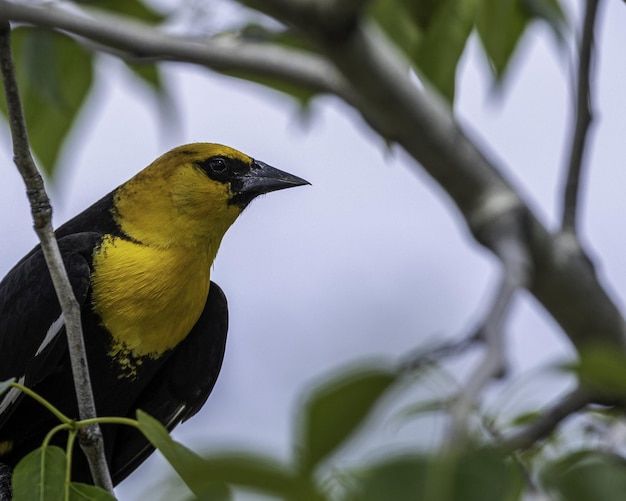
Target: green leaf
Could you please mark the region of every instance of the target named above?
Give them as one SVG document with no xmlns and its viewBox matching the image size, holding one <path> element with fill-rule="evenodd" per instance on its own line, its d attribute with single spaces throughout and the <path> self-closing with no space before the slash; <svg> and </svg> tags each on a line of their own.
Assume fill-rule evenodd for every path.
<svg viewBox="0 0 626 501">
<path fill-rule="evenodd" d="M 450 399 L 430 399 L 425 401 L 411 404 L 401 409 L 397 414 L 397 418 L 404 419 L 411 418 L 419 415 L 444 411 L 449 409 L 450 405 Z"/>
<path fill-rule="evenodd" d="M 428 30 L 436 16 L 438 10 L 442 0 L 400 0 L 402 4 L 406 9 L 414 23 L 422 30 L 424 31 Z"/>
<path fill-rule="evenodd" d="M 355 482 L 346 483 L 352 488 L 347 497 L 347 501 L 379 501 L 383 500 L 404 501 L 420 501 L 425 499 L 424 492 L 430 462 L 428 456 L 412 455 L 407 455 L 391 458 L 355 473 Z"/>
<path fill-rule="evenodd" d="M 316 488 L 309 478 L 296 475 L 292 469 L 270 457 L 246 452 L 228 452 L 230 453 L 214 454 L 204 457 L 204 465 L 200 468 L 187 474 L 201 477 L 197 481 L 211 481 L 220 480 L 230 485 L 241 487 L 251 491 L 264 493 L 276 497 L 297 501 L 315 501 L 323 499 L 322 495 L 318 493 Z"/>
<path fill-rule="evenodd" d="M 626 490 L 626 463 L 622 457 L 609 453 L 583 449 L 551 463 L 541 471 L 541 482 L 548 491 L 557 495 L 559 500 L 568 501 L 623 501 Z"/>
<path fill-rule="evenodd" d="M 526 10 L 532 18 L 545 21 L 551 29 L 557 41 L 563 43 L 568 29 L 568 23 L 559 0 L 522 0 Z"/>
<path fill-rule="evenodd" d="M 411 9 L 411 0 L 377 0 L 370 3 L 367 11 L 370 17 L 376 21 L 381 28 L 395 45 L 404 53 L 408 60 L 412 60 L 422 37 L 423 30 L 428 26 L 433 15 L 434 8 L 430 8 L 423 11 L 423 17 L 416 21 L 416 18 Z M 415 12 L 421 12 L 416 7 Z M 435 5 L 440 1 L 436 0 Z M 424 2 L 417 2 L 421 4 Z"/>
<path fill-rule="evenodd" d="M 139 80 L 148 85 L 148 87 L 158 95 L 162 95 L 166 93 L 166 89 L 164 86 L 159 66 L 155 63 L 133 63 L 125 61 L 127 67 Z"/>
<path fill-rule="evenodd" d="M 12 378 L 5 381 L 0 382 L 0 395 L 1 395 L 7 391 L 11 386 L 11 382 L 12 384 L 15 380 L 15 378 Z"/>
<path fill-rule="evenodd" d="M 396 380 L 396 371 L 378 367 L 360 367 L 337 376 L 314 389 L 306 402 L 304 403 L 300 429 L 300 471 L 308 473 L 335 451 L 355 432 L 368 416 L 370 412 L 383 395 Z"/>
<path fill-rule="evenodd" d="M 491 68 L 495 76 L 499 81 L 504 76 L 517 47 L 530 22 L 534 20 L 544 20 L 552 30 L 558 42 L 564 43 L 567 28 L 566 19 L 558 0 L 482 0 L 479 7 L 476 22 L 477 30 Z"/>
<path fill-rule="evenodd" d="M 474 25 L 477 0 L 379 0 L 372 3 L 368 12 L 376 21 L 412 64 L 416 66 L 421 76 L 431 83 L 451 104 L 454 99 L 455 89 L 456 69 Z"/>
<path fill-rule="evenodd" d="M 420 72 L 451 104 L 454 100 L 457 66 L 474 25 L 476 6 L 476 0 L 442 0 L 430 24 L 424 33 L 413 59 Z"/>
<path fill-rule="evenodd" d="M 91 7 L 102 10 L 108 11 L 127 16 L 152 24 L 161 23 L 166 17 L 155 10 L 147 4 L 139 0 L 74 0 L 74 1 L 87 7 Z"/>
<path fill-rule="evenodd" d="M 623 353 L 608 346 L 597 345 L 595 346 L 590 346 L 580 351 L 580 359 L 574 364 L 567 368 L 576 373 L 580 381 L 591 388 L 598 390 L 606 394 L 617 396 L 622 396 L 626 395 L 626 357 Z"/>
<path fill-rule="evenodd" d="M 205 468 L 205 461 L 197 454 L 171 438 L 166 428 L 158 421 L 143 411 L 137 410 L 137 417 L 139 428 L 153 446 L 159 450 L 193 493 L 201 499 L 229 500 L 230 496 L 229 489 L 224 484 L 211 481 L 206 481 L 200 476 L 193 474 L 188 474 Z"/>
<path fill-rule="evenodd" d="M 238 78 L 262 85 L 263 86 L 279 92 L 291 98 L 295 99 L 302 108 L 306 109 L 312 100 L 318 93 L 310 89 L 296 85 L 278 78 L 248 73 L 244 71 L 221 71 L 222 74 L 233 77 Z"/>
<path fill-rule="evenodd" d="M 454 475 L 452 489 L 452 499 L 456 501 L 511 501 L 519 499 L 523 486 L 523 480 L 521 474 L 516 465 L 502 453 L 494 449 L 487 448 L 465 449 L 457 455 L 453 454 L 448 458 L 444 458 L 440 464 L 443 466 L 439 473 L 444 473 L 438 480 L 444 483 L 450 482 L 449 474 Z"/>
<path fill-rule="evenodd" d="M 29 28 L 19 28 L 12 31 L 13 49 L 17 73 L 31 146 L 45 174 L 50 177 L 54 175 L 61 148 L 85 101 L 92 84 L 93 72 L 92 54 L 71 38 L 56 32 Z M 2 99 L 0 109 L 6 117 L 6 105 Z"/>
<path fill-rule="evenodd" d="M 68 491 L 69 497 L 69 501 L 115 501 L 114 497 L 104 490 L 98 487 L 91 485 L 81 483 L 71 482 Z"/>
<path fill-rule="evenodd" d="M 524 0 L 482 0 L 478 12 L 476 23 L 478 33 L 492 70 L 497 79 L 501 79 L 522 36 L 530 19 L 529 14 L 524 5 Z"/>
<path fill-rule="evenodd" d="M 385 499 L 397 501 L 510 501 L 518 499 L 523 486 L 521 475 L 504 455 L 492 449 L 470 449 L 441 456 L 410 454 L 388 458 L 356 473 L 352 491 L 348 497 L 348 501 L 377 501 Z"/>
<path fill-rule="evenodd" d="M 513 417 L 510 422 L 510 426 L 525 426 L 535 421 L 544 414 L 539 411 L 526 411 L 528 412 L 521 413 Z"/>
<path fill-rule="evenodd" d="M 65 489 L 66 457 L 65 453 L 61 448 L 54 446 L 37 448 L 24 457 L 17 465 L 14 471 L 12 480 L 13 490 L 13 501 L 24 501 L 43 500 L 57 501 L 64 498 Z"/>
</svg>

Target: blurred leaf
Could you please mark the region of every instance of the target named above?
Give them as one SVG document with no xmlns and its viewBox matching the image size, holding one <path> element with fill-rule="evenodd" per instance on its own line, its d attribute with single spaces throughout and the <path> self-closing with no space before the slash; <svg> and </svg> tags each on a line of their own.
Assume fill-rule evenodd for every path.
<svg viewBox="0 0 626 501">
<path fill-rule="evenodd" d="M 383 500 L 404 501 L 421 501 L 425 499 L 424 492 L 430 462 L 428 456 L 406 455 L 388 459 L 368 468 L 356 473 L 355 478 L 356 482 L 350 482 L 352 492 L 348 494 L 347 501 L 379 501 Z"/>
<path fill-rule="evenodd" d="M 229 453 L 215 454 L 203 457 L 205 462 L 202 468 L 188 473 L 209 480 L 213 479 L 223 481 L 228 484 L 294 501 L 319 501 L 323 498 L 308 477 L 297 476 L 293 470 L 269 457 L 247 452 L 231 452 Z"/>
<path fill-rule="evenodd" d="M 139 428 L 153 446 L 159 450 L 193 493 L 200 499 L 230 500 L 230 491 L 226 485 L 212 481 L 206 481 L 197 475 L 191 475 L 187 473 L 205 468 L 204 460 L 194 452 L 172 439 L 167 430 L 161 423 L 143 411 L 137 410 L 137 417 Z"/>
<path fill-rule="evenodd" d="M 595 345 L 597 346 L 590 346 L 580 351 L 580 359 L 574 364 L 566 368 L 576 373 L 581 383 L 607 394 L 615 396 L 622 396 L 626 395 L 626 356 L 620 351 L 607 346 Z"/>
<path fill-rule="evenodd" d="M 124 61 L 129 70 L 141 81 L 146 84 L 158 95 L 166 94 L 166 90 L 163 83 L 159 66 L 155 63 L 133 63 L 126 61 Z"/>
<path fill-rule="evenodd" d="M 527 425 L 531 423 L 543 415 L 540 411 L 529 411 L 516 415 L 509 423 L 513 426 L 523 426 Z"/>
<path fill-rule="evenodd" d="M 85 101 L 92 84 L 93 72 L 92 54 L 68 36 L 55 32 L 29 28 L 19 28 L 12 31 L 13 48 L 17 74 L 31 146 L 40 163 L 44 173 L 50 177 L 54 175 L 61 148 Z M 0 111 L 6 117 L 6 105 L 2 99 L 0 103 Z"/>
<path fill-rule="evenodd" d="M 556 39 L 560 42 L 564 42 L 567 29 L 567 20 L 559 0 L 522 0 L 526 10 L 532 18 L 540 19 L 546 22 L 553 32 Z"/>
<path fill-rule="evenodd" d="M 299 52 L 313 52 L 317 51 L 305 38 L 298 33 L 288 29 L 272 29 L 256 22 L 247 22 L 241 25 L 215 35 L 214 38 L 223 39 L 231 39 L 236 43 L 243 41 L 249 43 L 262 44 L 277 46 L 289 50 L 295 50 Z M 310 102 L 320 92 L 289 82 L 284 79 L 265 76 L 238 70 L 221 70 L 222 74 L 259 84 L 286 95 L 296 100 L 302 108 L 306 108 Z"/>
<path fill-rule="evenodd" d="M 373 466 L 356 473 L 352 491 L 348 496 L 348 501 L 378 501 L 384 499 L 399 501 L 513 501 L 519 499 L 523 485 L 520 474 L 507 458 L 494 449 L 467 449 L 444 456 L 410 455 L 399 456 L 384 460 Z"/>
<path fill-rule="evenodd" d="M 549 492 L 559 495 L 558 499 L 565 501 L 623 501 L 626 491 L 626 463 L 623 458 L 610 453 L 588 450 L 575 452 L 548 465 L 541 472 L 541 482 Z"/>
<path fill-rule="evenodd" d="M 492 70 L 496 78 L 501 79 L 504 74 L 517 45 L 530 19 L 529 15 L 523 4 L 525 0 L 482 0 L 478 12 L 476 24 L 477 30 Z"/>
<path fill-rule="evenodd" d="M 5 381 L 0 382 L 0 395 L 1 395 L 9 389 L 12 382 L 14 382 L 15 378 L 12 378 Z"/>
<path fill-rule="evenodd" d="M 565 36 L 566 22 L 564 14 L 558 0 L 481 0 L 476 21 L 477 30 L 494 75 L 498 80 L 502 79 L 511 60 L 517 46 L 530 22 L 537 19 L 541 19 L 549 25 L 558 41 L 563 42 Z"/>
<path fill-rule="evenodd" d="M 454 101 L 457 65 L 464 50 L 469 36 L 474 26 L 477 0 L 442 0 L 428 27 L 425 31 L 413 59 L 420 71 L 430 82 L 450 103 Z"/>
<path fill-rule="evenodd" d="M 300 460 L 300 471 L 309 473 L 320 463 L 339 448 L 359 427 L 382 396 L 396 380 L 396 372 L 387 368 L 361 367 L 335 377 L 315 388 L 303 406 L 299 442 L 302 446 Z"/>
<path fill-rule="evenodd" d="M 73 0 L 77 3 L 85 6 L 112 12 L 123 15 L 152 24 L 160 23 L 167 17 L 156 11 L 146 3 L 139 0 Z"/>
<path fill-rule="evenodd" d="M 442 461 L 444 475 L 439 480 L 446 483 L 446 477 L 450 474 L 454 475 L 452 499 L 456 501 L 511 501 L 519 499 L 523 488 L 523 480 L 517 466 L 503 454 L 495 449 L 485 448 L 462 450 L 457 457 L 452 456 Z"/>
<path fill-rule="evenodd" d="M 307 108 L 311 101 L 318 93 L 311 90 L 291 83 L 278 78 L 274 78 L 265 76 L 247 73 L 243 71 L 221 71 L 222 74 L 233 77 L 242 79 L 265 86 L 295 99 L 303 109 Z"/>
<path fill-rule="evenodd" d="M 420 23 L 429 23 L 432 16 L 431 8 L 424 14 L 423 18 L 419 17 L 420 21 L 416 21 L 415 16 L 411 8 L 411 0 L 377 0 L 370 2 L 368 13 L 379 25 L 386 34 L 405 55 L 407 59 L 412 60 L 422 36 L 423 29 Z M 418 2 L 420 5 L 428 0 Z M 439 0 L 433 3 L 438 4 Z M 420 10 L 416 7 L 416 11 Z"/>
<path fill-rule="evenodd" d="M 397 415 L 399 418 L 404 419 L 427 413 L 433 413 L 448 410 L 450 406 L 450 401 L 446 399 L 432 399 L 406 406 L 399 411 Z"/>
<path fill-rule="evenodd" d="M 26 455 L 17 465 L 14 471 L 12 480 L 13 490 L 13 501 L 22 501 L 43 500 L 57 501 L 63 498 L 65 489 L 66 457 L 65 453 L 61 448 L 54 446 L 41 447 Z"/>
<path fill-rule="evenodd" d="M 69 487 L 68 494 L 69 492 L 69 501 L 115 501 L 115 498 L 101 488 L 91 485 L 72 482 Z"/>
<path fill-rule="evenodd" d="M 441 0 L 400 0 L 403 5 L 409 13 L 411 18 L 421 30 L 426 31 L 431 25 L 441 4 Z"/>
</svg>

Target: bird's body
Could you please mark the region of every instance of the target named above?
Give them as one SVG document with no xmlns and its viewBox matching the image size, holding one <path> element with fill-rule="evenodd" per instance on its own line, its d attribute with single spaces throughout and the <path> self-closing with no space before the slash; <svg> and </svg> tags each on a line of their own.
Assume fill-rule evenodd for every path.
<svg viewBox="0 0 626 501">
<path fill-rule="evenodd" d="M 306 184 L 303 180 L 270 167 L 226 146 L 202 143 L 175 148 L 57 230 L 56 234 L 73 290 L 81 307 L 85 344 L 98 415 L 134 417 L 137 408 L 146 411 L 170 428 L 199 411 L 212 389 L 222 364 L 228 321 L 227 304 L 221 289 L 210 281 L 210 269 L 224 234 L 252 198 L 269 191 Z M 10 271 L 0 285 L 0 381 L 14 377 L 43 396 L 69 417 L 78 416 L 62 315 L 40 247 L 36 247 Z M 23 456 L 40 445 L 45 435 L 58 422 L 45 408 L 13 389 L 0 398 L 0 462 L 13 467 Z M 105 447 L 114 483 L 121 481 L 145 459 L 152 449 L 135 429 L 114 425 L 103 426 Z M 73 478 L 80 481 L 91 481 L 83 455 L 75 451 Z"/>
</svg>

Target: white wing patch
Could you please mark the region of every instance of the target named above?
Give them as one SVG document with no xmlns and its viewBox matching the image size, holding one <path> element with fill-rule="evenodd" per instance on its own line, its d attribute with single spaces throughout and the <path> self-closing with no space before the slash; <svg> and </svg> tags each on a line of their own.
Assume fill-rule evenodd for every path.
<svg viewBox="0 0 626 501">
<path fill-rule="evenodd" d="M 180 417 L 186 409 L 188 407 L 184 404 L 181 404 L 176 410 L 169 420 L 165 424 L 166 429 L 171 429 L 177 421 L 179 421 Z"/>
<path fill-rule="evenodd" d="M 0 415 L 2 415 L 17 399 L 21 394 L 21 390 L 16 388 L 12 387 L 4 396 L 0 402 Z M 23 385 L 25 380 L 25 376 L 23 376 L 18 379 L 18 383 Z"/>
<path fill-rule="evenodd" d="M 62 312 L 59 317 L 52 323 L 48 330 L 44 339 L 35 354 L 35 356 L 39 355 L 56 337 L 64 326 L 64 317 Z"/>
</svg>

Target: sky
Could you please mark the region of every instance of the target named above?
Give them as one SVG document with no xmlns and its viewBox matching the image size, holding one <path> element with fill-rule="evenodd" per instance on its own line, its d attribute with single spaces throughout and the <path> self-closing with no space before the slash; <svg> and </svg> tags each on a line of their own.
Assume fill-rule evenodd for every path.
<svg viewBox="0 0 626 501">
<path fill-rule="evenodd" d="M 380 356 L 395 360 L 416 347 L 469 333 L 483 314 L 498 277 L 498 262 L 473 240 L 454 206 L 414 161 L 398 150 L 389 151 L 353 110 L 331 96 L 315 99 L 309 117 L 303 117 L 295 103 L 267 89 L 189 66 L 166 64 L 167 83 L 176 102 L 179 119 L 164 126 L 150 95 L 111 57 L 99 64 L 97 84 L 64 153 L 62 170 L 51 191 L 57 226 L 107 193 L 171 147 L 194 141 L 220 142 L 241 150 L 258 159 L 309 180 L 313 185 L 274 193 L 253 202 L 225 236 L 211 276 L 224 290 L 229 300 L 230 332 L 223 369 L 213 393 L 199 415 L 177 429 L 174 437 L 198 451 L 231 447 L 251 449 L 287 459 L 291 453 L 294 411 L 310 384 L 343 364 Z M 572 116 L 571 72 L 566 53 L 558 51 L 547 28 L 537 25 L 522 42 L 503 89 L 494 93 L 477 40 L 470 42 L 459 71 L 456 111 L 468 133 L 505 168 L 505 175 L 519 188 L 543 221 L 554 228 L 559 216 L 559 199 Z M 626 56 L 626 5 L 616 0 L 607 0 L 599 19 L 598 62 L 594 89 L 597 112 L 591 136 L 583 204 L 583 234 L 603 280 L 618 304 L 623 305 L 626 292 L 626 263 L 622 250 L 626 237 L 626 225 L 620 224 L 626 211 L 624 160 L 626 156 Z M 572 357 L 574 352 L 557 327 L 530 295 L 521 293 L 516 300 L 507 325 L 508 356 L 515 382 L 507 381 L 489 393 L 488 408 L 493 412 L 520 410 L 551 401 L 568 383 L 554 371 L 554 365 Z M 0 276 L 36 243 L 23 186 L 11 162 L 5 129 L 0 134 L 0 228 L 7 237 L 0 248 Z M 136 499 L 168 471 L 162 459 L 155 455 L 116 491 L 121 501 Z M 381 426 L 381 440 L 395 441 L 401 433 L 423 436 L 441 424 L 421 422 L 412 427 Z M 479 360 L 472 355 L 451 371 L 461 379 Z M 567 1 L 570 10 L 579 2 Z M 426 389 L 432 398 L 437 388 Z"/>
</svg>

